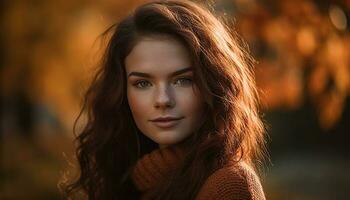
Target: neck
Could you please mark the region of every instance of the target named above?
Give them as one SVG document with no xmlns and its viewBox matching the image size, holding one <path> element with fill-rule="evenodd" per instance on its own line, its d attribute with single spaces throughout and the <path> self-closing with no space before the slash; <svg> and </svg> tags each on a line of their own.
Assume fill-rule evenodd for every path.
<svg viewBox="0 0 350 200">
<path fill-rule="evenodd" d="M 159 144 L 159 148 L 162 149 L 163 149 L 169 146 L 170 145 L 165 145 Z"/>
<path fill-rule="evenodd" d="M 146 191 L 151 189 L 155 187 L 163 181 L 171 171 L 179 165 L 186 154 L 187 150 L 183 143 L 179 143 L 175 145 L 159 145 L 160 148 L 153 151 L 145 155 L 137 161 L 132 173 L 132 178 L 135 185 L 140 191 Z"/>
</svg>

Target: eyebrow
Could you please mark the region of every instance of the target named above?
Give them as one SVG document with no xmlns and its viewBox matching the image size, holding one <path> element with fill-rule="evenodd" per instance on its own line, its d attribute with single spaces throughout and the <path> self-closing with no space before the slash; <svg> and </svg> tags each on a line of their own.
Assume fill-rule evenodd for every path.
<svg viewBox="0 0 350 200">
<path fill-rule="evenodd" d="M 191 67 L 187 67 L 183 69 L 181 69 L 179 70 L 171 73 L 170 76 L 171 77 L 173 77 L 184 73 L 189 71 L 193 71 L 193 68 Z M 141 72 L 131 72 L 128 76 L 128 77 L 133 76 L 137 76 L 147 78 L 152 78 L 152 76 L 150 74 Z"/>
</svg>

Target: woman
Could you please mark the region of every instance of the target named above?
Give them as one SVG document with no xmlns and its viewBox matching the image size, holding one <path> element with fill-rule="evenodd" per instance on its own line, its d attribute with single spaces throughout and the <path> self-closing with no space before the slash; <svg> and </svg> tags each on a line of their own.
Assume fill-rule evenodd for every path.
<svg viewBox="0 0 350 200">
<path fill-rule="evenodd" d="M 88 122 L 78 138 L 77 158 L 80 165 L 80 177 L 65 189 L 66 195 L 71 196 L 80 189 L 91 199 L 265 199 L 259 179 L 255 172 L 256 163 L 261 159 L 264 151 L 264 128 L 258 113 L 256 88 L 250 68 L 249 58 L 223 24 L 207 10 L 191 2 L 174 0 L 151 2 L 137 8 L 132 14 L 110 29 L 112 33 L 101 67 L 86 95 L 84 110 L 87 110 Z"/>
</svg>

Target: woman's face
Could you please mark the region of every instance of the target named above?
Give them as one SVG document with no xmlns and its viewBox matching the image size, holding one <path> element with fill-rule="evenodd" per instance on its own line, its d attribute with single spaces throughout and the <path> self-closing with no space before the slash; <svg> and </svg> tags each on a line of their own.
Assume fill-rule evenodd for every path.
<svg viewBox="0 0 350 200">
<path fill-rule="evenodd" d="M 193 133 L 200 126 L 203 119 L 204 102 L 194 81 L 194 76 L 188 51 L 184 45 L 178 41 L 170 37 L 160 36 L 143 37 L 134 47 L 125 60 L 126 73 L 127 79 L 127 96 L 129 105 L 136 124 L 140 131 L 156 143 L 163 147 L 181 142 Z"/>
</svg>

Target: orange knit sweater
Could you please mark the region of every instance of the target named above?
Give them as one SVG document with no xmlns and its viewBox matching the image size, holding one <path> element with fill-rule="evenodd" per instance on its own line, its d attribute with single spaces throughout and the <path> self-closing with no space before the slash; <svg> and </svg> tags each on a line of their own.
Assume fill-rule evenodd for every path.
<svg viewBox="0 0 350 200">
<path fill-rule="evenodd" d="M 228 165 L 214 172 L 205 182 L 197 195 L 196 200 L 264 200 L 265 198 L 261 184 L 257 175 L 248 165 L 242 162 L 237 165 Z M 132 179 L 136 187 L 142 194 L 141 199 L 151 199 L 157 194 L 153 194 L 152 191 L 156 186 L 159 183 L 165 178 L 167 174 L 180 159 L 183 154 L 184 156 L 184 150 L 178 147 L 169 147 L 161 149 L 157 149 L 142 157 L 137 163 L 132 174 Z"/>
</svg>

